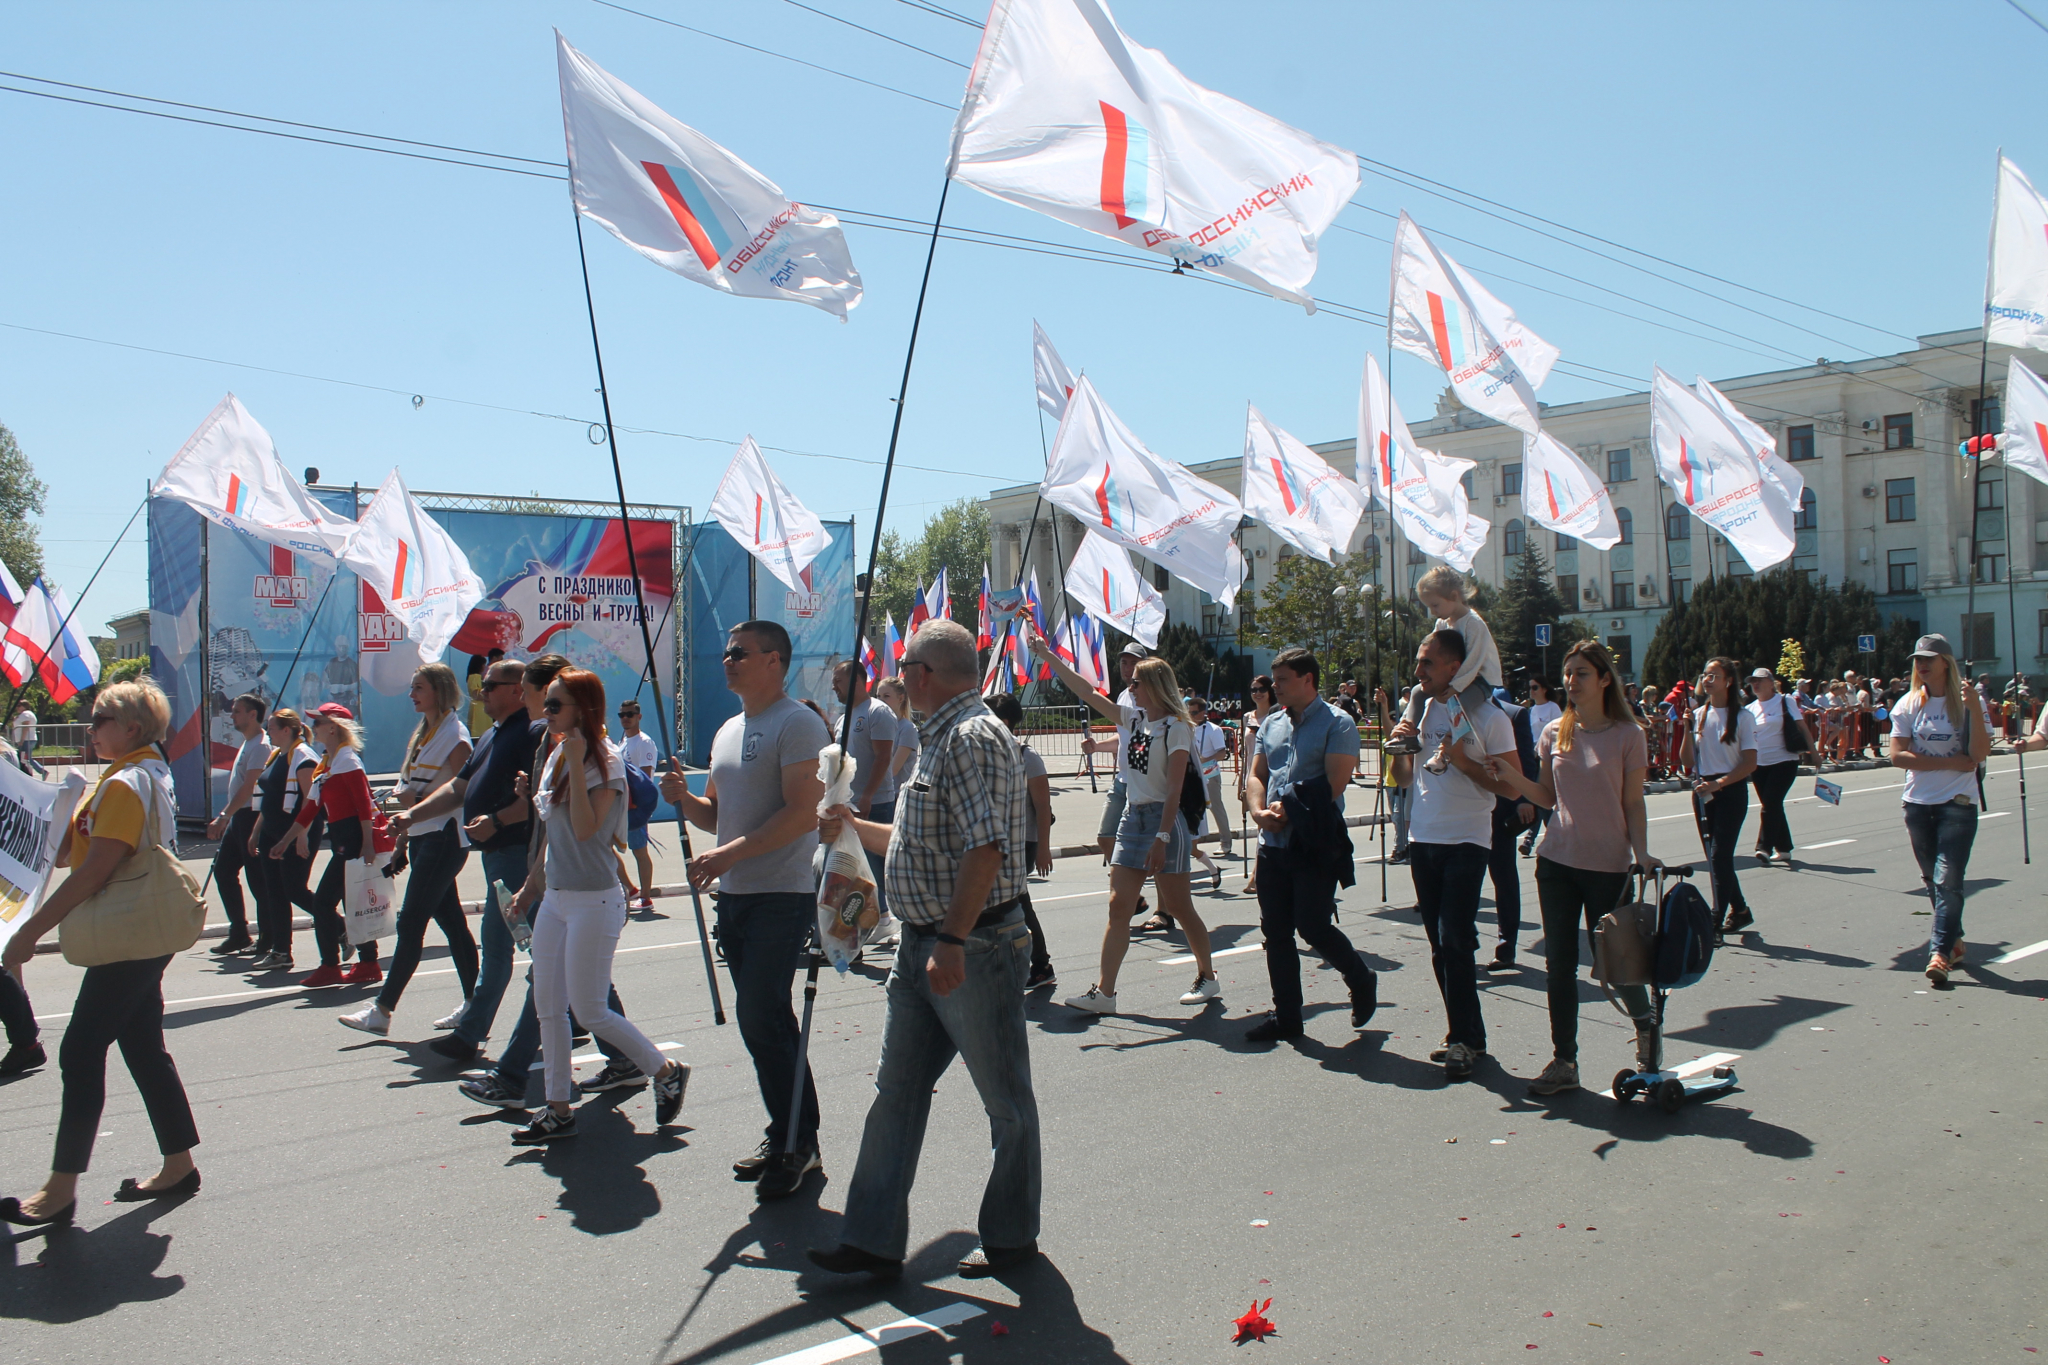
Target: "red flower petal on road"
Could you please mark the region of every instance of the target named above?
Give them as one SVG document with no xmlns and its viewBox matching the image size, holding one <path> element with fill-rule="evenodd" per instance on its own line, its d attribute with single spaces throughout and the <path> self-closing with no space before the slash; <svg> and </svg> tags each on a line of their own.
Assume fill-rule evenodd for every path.
<svg viewBox="0 0 2048 1365">
<path fill-rule="evenodd" d="M 1234 1340 L 1240 1343 L 1247 1340 L 1263 1340 L 1267 1335 L 1277 1334 L 1277 1326 L 1263 1314 L 1273 1301 L 1270 1297 L 1262 1304 L 1254 1299 L 1247 1313 L 1233 1321 L 1236 1332 Z"/>
<path fill-rule="evenodd" d="M 1550 1311 L 1545 1311 L 1541 1316 L 1545 1318 L 1550 1318 L 1554 1316 L 1554 1313 Z"/>
<path fill-rule="evenodd" d="M 1010 1335 L 1009 1329 L 999 1320 L 993 1320 L 990 1327 L 990 1337 L 998 1337 Z"/>
</svg>

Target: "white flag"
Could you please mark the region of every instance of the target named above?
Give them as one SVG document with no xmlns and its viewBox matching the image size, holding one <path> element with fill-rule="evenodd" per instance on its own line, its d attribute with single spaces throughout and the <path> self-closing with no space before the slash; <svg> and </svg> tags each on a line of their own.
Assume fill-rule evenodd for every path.
<svg viewBox="0 0 2048 1365">
<path fill-rule="evenodd" d="M 1330 467 L 1321 457 L 1296 438 L 1270 422 L 1255 406 L 1249 406 L 1240 486 L 1246 514 L 1261 521 L 1294 547 L 1326 563 L 1348 550 L 1350 540 L 1364 511 L 1365 497 L 1357 485 Z"/>
<path fill-rule="evenodd" d="M 1084 373 L 1077 378 L 1075 391 L 1053 445 L 1041 491 L 1046 500 L 1069 511 L 1093 531 L 1135 551 L 1224 604 L 1232 602 L 1237 587 L 1229 557 L 1232 537 L 1243 514 L 1240 503 L 1225 490 L 1198 478 L 1184 466 L 1151 453 L 1102 401 Z"/>
<path fill-rule="evenodd" d="M 1989 342 L 2023 348 L 2048 350 L 2048 204 L 2014 163 L 2001 157 L 1995 204 L 1988 279 L 1986 329 Z"/>
<path fill-rule="evenodd" d="M 1660 368 L 1655 371 L 1652 392 L 1652 437 L 1659 475 L 1691 513 L 1725 536 L 1754 570 L 1765 570 L 1791 556 L 1796 543 L 1789 517 L 1767 496 L 1761 468 L 1747 441 L 1719 411 Z"/>
<path fill-rule="evenodd" d="M 1541 526 L 1572 536 L 1604 552 L 1620 541 L 1619 524 L 1607 490 L 1590 468 L 1574 452 L 1545 433 L 1524 436 L 1521 498 L 1524 515 Z"/>
<path fill-rule="evenodd" d="M 216 524 L 266 543 L 334 564 L 355 526 L 323 508 L 285 468 L 268 433 L 230 392 L 164 467 L 150 494 L 183 502 Z"/>
<path fill-rule="evenodd" d="M 731 294 L 806 302 L 845 318 L 863 291 L 836 216 L 790 201 L 777 186 L 719 144 L 678 121 L 571 47 L 557 30 L 559 75 L 572 190 L 577 209 L 647 258 L 684 277 Z"/>
<path fill-rule="evenodd" d="M 1457 397 L 1473 410 L 1532 435 L 1540 430 L 1534 390 L 1542 385 L 1559 356 L 1558 350 L 1518 322 L 1514 313 L 1433 245 L 1418 226 L 1403 211 L 1394 241 L 1391 322 L 1393 344 L 1443 368 Z"/>
<path fill-rule="evenodd" d="M 1490 522 L 1485 518 L 1464 509 L 1461 531 L 1457 539 L 1443 557 L 1445 562 L 1462 573 L 1471 573 L 1478 553 L 1483 546 L 1490 530 Z M 1460 489 L 1460 504 L 1463 509 L 1466 501 Z"/>
<path fill-rule="evenodd" d="M 995 0 L 956 122 L 948 174 L 990 195 L 1181 262 L 1249 283 L 1310 309 L 1318 239 L 1358 188 L 1359 174 L 1355 156 L 1184 78 L 1159 52 L 1130 43 L 1101 0 Z"/>
<path fill-rule="evenodd" d="M 1074 377 L 1060 357 L 1040 325 L 1033 321 L 1033 351 L 1034 375 L 1038 406 L 1057 421 L 1063 418 L 1074 387 Z"/>
<path fill-rule="evenodd" d="M 84 626 L 60 589 L 50 589 L 40 577 L 31 582 L 16 612 L 5 628 L 6 656 L 11 666 L 18 657 L 26 669 L 36 669 L 53 703 L 61 705 L 81 691 L 93 686 L 100 677 L 100 657 L 85 635 Z"/>
<path fill-rule="evenodd" d="M 1428 554 L 1445 559 L 1465 533 L 1463 519 L 1453 507 L 1451 488 L 1461 485 L 1463 473 L 1475 467 L 1475 462 L 1423 451 L 1415 444 L 1376 360 L 1368 353 L 1361 382 L 1358 447 L 1370 462 L 1369 486 L 1376 501 L 1389 508 L 1400 531 Z"/>
<path fill-rule="evenodd" d="M 423 661 L 436 662 L 485 591 L 460 547 L 413 497 L 395 468 L 369 503 L 341 555 L 341 563 L 371 585 L 382 598 L 387 611 L 403 624 Z"/>
<path fill-rule="evenodd" d="M 822 522 L 783 485 L 750 435 L 746 438 L 731 462 L 709 507 L 712 517 L 792 592 L 810 592 L 809 566 L 830 542 Z"/>
<path fill-rule="evenodd" d="M 1066 592 L 1097 620 L 1139 640 L 1148 647 L 1155 647 L 1166 616 L 1164 600 L 1132 565 L 1126 549 L 1091 531 L 1085 533 L 1062 582 Z"/>
<path fill-rule="evenodd" d="M 2048 484 L 2048 385 L 2031 369 L 2014 356 L 2009 363 L 2004 409 L 2004 429 L 1999 438 L 1999 451 L 2008 467 L 2025 473 L 2041 483 Z"/>
<path fill-rule="evenodd" d="M 1760 425 L 1743 413 L 1717 388 L 1702 376 L 1696 376 L 1694 391 L 1702 400 L 1719 412 L 1745 444 L 1757 461 L 1764 485 L 1763 494 L 1774 521 L 1786 527 L 1789 533 L 1797 518 L 1805 489 L 1804 478 L 1792 464 L 1780 456 L 1775 439 Z"/>
</svg>

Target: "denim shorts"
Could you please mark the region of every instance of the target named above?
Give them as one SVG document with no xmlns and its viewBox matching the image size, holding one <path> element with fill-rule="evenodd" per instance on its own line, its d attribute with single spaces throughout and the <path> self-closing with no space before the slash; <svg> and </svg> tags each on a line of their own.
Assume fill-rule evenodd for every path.
<svg viewBox="0 0 2048 1365">
<path fill-rule="evenodd" d="M 1116 847 L 1112 857 L 1112 865 L 1145 871 L 1152 848 L 1162 825 L 1162 816 L 1168 807 L 1162 802 L 1141 804 L 1127 804 L 1118 826 Z M 1166 859 L 1159 872 L 1168 875 L 1187 875 L 1190 870 L 1192 839 L 1179 809 L 1176 804 L 1172 810 L 1171 837 L 1165 841 Z"/>
<path fill-rule="evenodd" d="M 627 836 L 627 846 L 629 850 L 641 850 L 649 847 L 649 825 L 642 825 L 636 826 L 629 826 Z"/>
</svg>

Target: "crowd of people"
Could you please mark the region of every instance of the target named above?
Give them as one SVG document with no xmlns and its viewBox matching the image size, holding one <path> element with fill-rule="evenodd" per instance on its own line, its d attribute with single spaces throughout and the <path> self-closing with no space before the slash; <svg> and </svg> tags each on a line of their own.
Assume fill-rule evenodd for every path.
<svg viewBox="0 0 2048 1365">
<path fill-rule="evenodd" d="M 731 1167 L 764 1201 L 789 1196 L 822 1167 L 818 1099 L 791 998 L 815 933 L 820 849 L 850 829 L 868 854 L 883 915 L 867 946 L 895 946 L 882 1048 L 839 1245 L 811 1253 L 829 1271 L 894 1273 L 906 1254 L 909 1204 L 934 1084 L 958 1056 L 990 1117 L 993 1160 L 966 1275 L 992 1274 L 1035 1255 L 1043 1175 L 1024 1001 L 1056 985 L 1051 951 L 1030 898 L 1030 877 L 1051 872 L 1054 816 L 1049 778 L 1014 696 L 983 697 L 973 635 L 944 619 L 923 624 L 871 697 L 860 669 L 835 674 L 842 724 L 787 691 L 792 643 L 780 624 L 751 620 L 732 628 L 721 665 L 741 710 L 717 730 L 700 790 L 675 763 L 662 772 L 629 698 L 611 735 L 602 682 L 558 655 L 492 661 L 481 677 L 482 734 L 447 667 L 427 664 L 413 678 L 414 727 L 390 802 L 372 794 L 355 716 L 334 702 L 305 717 L 245 695 L 230 712 L 240 735 L 213 873 L 229 928 L 210 953 L 257 976 L 295 970 L 293 909 L 309 913 L 320 961 L 301 986 L 377 985 L 376 997 L 338 1022 L 390 1036 L 431 926 L 444 937 L 464 1001 L 430 1026 L 432 1051 L 458 1067 L 481 1064 L 521 947 L 530 955 L 526 994 L 505 1045 L 458 1089 L 478 1104 L 527 1112 L 529 1071 L 541 1059 L 543 1100 L 510 1140 L 536 1146 L 574 1137 L 578 1096 L 651 1086 L 659 1125 L 679 1115 L 690 1073 L 632 1023 L 610 978 L 627 910 L 653 892 L 637 786 L 644 783 L 711 839 L 686 865 L 691 885 L 716 894 L 716 940 L 766 1117 L 759 1145 Z M 1963 883 L 1998 703 L 1972 696 L 1943 637 L 1921 638 L 1906 688 L 1843 687 L 1842 706 L 1723 657 L 1646 706 L 1598 641 L 1566 650 L 1556 696 L 1539 680 L 1519 702 L 1505 688 L 1498 651 L 1457 574 L 1437 569 L 1420 586 L 1438 626 L 1418 641 L 1408 695 L 1364 704 L 1348 680 L 1326 697 L 1321 662 L 1304 648 L 1279 652 L 1229 729 L 1141 644 L 1123 650 L 1118 696 L 1105 696 L 1029 629 L 1029 649 L 1114 732 L 1114 774 L 1097 834 L 1109 886 L 1095 979 L 1062 1003 L 1083 1016 L 1115 1015 L 1134 921 L 1150 911 L 1185 936 L 1196 972 L 1179 1005 L 1201 1011 L 1223 1000 L 1207 924 L 1192 895 L 1199 837 L 1231 834 L 1234 804 L 1257 842 L 1252 875 L 1272 1000 L 1245 1039 L 1275 1045 L 1305 1033 L 1299 940 L 1342 977 L 1355 1031 L 1378 1010 L 1377 975 L 1336 921 L 1337 892 L 1356 877 L 1346 800 L 1377 783 L 1392 812 L 1391 863 L 1408 865 L 1446 1022 L 1434 1059 L 1457 1081 L 1488 1056 L 1479 976 L 1515 969 L 1521 931 L 1520 858 L 1533 858 L 1554 1055 L 1528 1087 L 1543 1096 L 1577 1088 L 1580 943 L 1661 862 L 1647 849 L 1646 783 L 1661 771 L 1687 774 L 1722 934 L 1754 924 L 1736 864 L 1752 792 L 1761 808 L 1753 852 L 1760 865 L 1789 865 L 1794 849 L 1783 807 L 1793 776 L 1822 753 L 1830 711 L 1904 773 L 1905 824 L 1934 908 L 1927 977 L 1939 987 L 1962 960 Z M 51 1177 L 36 1195 L 0 1202 L 0 1219 L 26 1225 L 69 1220 L 103 1102 L 106 1051 L 117 1041 L 146 1103 L 165 1164 L 119 1197 L 149 1199 L 197 1189 L 196 1129 L 163 1038 L 161 977 L 170 957 L 88 968 L 59 1056 L 65 1095 Z M 48 931 L 101 891 L 128 857 L 175 842 L 169 774 L 156 750 L 170 716 L 162 692 L 146 680 L 101 689 L 91 724 L 100 753 L 120 754 L 81 807 L 61 854 L 73 871 L 7 945 L 6 967 L 17 970 Z M 409 872 L 388 947 L 353 939 L 342 908 L 355 862 L 363 874 Z M 46 1062 L 17 976 L 0 972 L 9 1072 Z M 1661 1066 L 1660 1022 L 1647 989 L 1622 985 L 1639 1071 Z M 857 768 L 851 801 L 825 809 L 820 760 L 839 728 Z M 455 884 L 473 854 L 488 887 L 478 935 L 472 935 Z M 580 1084 L 570 1074 L 575 1030 L 594 1034 L 605 1066 Z M 1483 963 L 1478 910 L 1492 880 L 1497 943 Z M 2048 748 L 2039 720 L 2018 748 Z"/>
</svg>

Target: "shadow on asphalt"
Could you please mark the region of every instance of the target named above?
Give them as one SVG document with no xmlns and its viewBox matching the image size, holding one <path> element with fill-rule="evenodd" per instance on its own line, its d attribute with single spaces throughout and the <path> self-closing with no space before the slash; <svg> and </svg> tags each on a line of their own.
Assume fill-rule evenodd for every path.
<svg viewBox="0 0 2048 1365">
<path fill-rule="evenodd" d="M 163 1300 L 187 1287 L 183 1276 L 156 1274 L 170 1252 L 171 1236 L 151 1231 L 149 1224 L 172 1213 L 186 1201 L 147 1203 L 94 1228 L 58 1227 L 0 1236 L 0 1318 L 31 1320 L 51 1324 L 72 1323 L 95 1317 L 125 1305 Z M 25 1265 L 18 1260 L 22 1244 L 42 1240 L 41 1254 Z M 97 1203 L 82 1181 L 81 1203 Z"/>
<path fill-rule="evenodd" d="M 701 1365 L 756 1348 L 787 1334 L 834 1322 L 853 1330 L 851 1314 L 874 1320 L 883 1306 L 907 1318 L 965 1302 L 986 1310 L 942 1331 L 922 1333 L 888 1344 L 884 1353 L 890 1365 L 981 1365 L 985 1362 L 1056 1362 L 1060 1365 L 1128 1365 L 1109 1335 L 1085 1323 L 1069 1281 L 1045 1255 L 995 1278 L 1018 1297 L 1016 1306 L 975 1295 L 970 1282 L 958 1279 L 954 1264 L 979 1243 L 975 1235 L 960 1230 L 945 1234 L 912 1253 L 900 1279 L 880 1281 L 864 1276 L 837 1276 L 815 1269 L 802 1256 L 804 1246 L 835 1246 L 838 1215 L 810 1206 L 799 1209 L 765 1206 L 728 1241 L 658 1358 L 670 1365 Z M 795 1272 L 800 1301 L 684 1353 L 671 1355 L 695 1309 L 725 1270 L 734 1266 Z M 772 1256 L 750 1257 L 743 1249 L 755 1243 L 772 1249 Z M 1000 1337 L 991 1330 L 999 1320 L 1006 1330 Z"/>
<path fill-rule="evenodd" d="M 1765 1003 L 1710 1009 L 1700 1024 L 1681 1030 L 1666 1032 L 1667 1039 L 1681 1039 L 1744 1052 L 1754 1051 L 1772 1040 L 1780 1031 L 1846 1008 L 1846 1003 L 1781 996 Z"/>
<path fill-rule="evenodd" d="M 570 1214 L 573 1229 L 596 1237 L 634 1230 L 662 1211 L 661 1198 L 640 1164 L 655 1156 L 684 1150 L 690 1145 L 677 1128 L 649 1131 L 638 1127 L 619 1106 L 646 1091 L 606 1091 L 576 1108 L 577 1136 L 572 1140 L 520 1151 L 505 1164 L 536 1166 L 562 1185 L 556 1206 Z"/>
<path fill-rule="evenodd" d="M 1780 961 L 1805 962 L 1846 969 L 1866 969 L 1876 965 L 1868 960 L 1809 948 L 1768 942 L 1760 931 L 1750 930 L 1729 937 L 1723 946 L 1724 950 L 1739 950 Z"/>
</svg>

